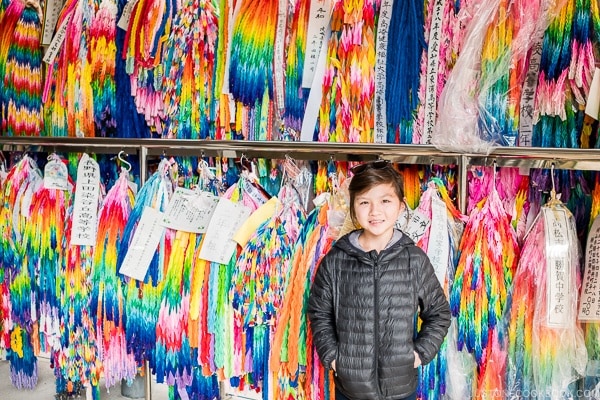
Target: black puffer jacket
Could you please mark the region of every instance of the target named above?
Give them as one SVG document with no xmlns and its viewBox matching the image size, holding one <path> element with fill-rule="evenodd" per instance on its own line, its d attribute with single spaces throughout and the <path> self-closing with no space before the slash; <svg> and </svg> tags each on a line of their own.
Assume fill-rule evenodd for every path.
<svg viewBox="0 0 600 400">
<path fill-rule="evenodd" d="M 426 254 L 405 235 L 397 242 L 379 253 L 375 251 L 366 252 L 352 245 L 348 234 L 339 239 L 322 261 L 316 274 L 310 293 L 308 311 L 315 346 L 323 365 L 328 369 L 336 359 L 336 387 L 350 399 L 400 399 L 415 392 L 417 384 L 417 371 L 414 367 L 414 350 L 418 353 L 423 364 L 430 362 L 437 353 L 450 325 L 450 312 L 447 300 Z M 423 322 L 416 338 L 414 332 L 414 318 L 418 311 Z"/>
</svg>

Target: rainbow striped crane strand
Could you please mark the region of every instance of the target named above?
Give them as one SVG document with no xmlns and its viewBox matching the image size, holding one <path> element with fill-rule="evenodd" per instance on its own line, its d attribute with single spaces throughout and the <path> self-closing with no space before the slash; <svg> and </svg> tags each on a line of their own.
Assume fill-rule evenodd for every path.
<svg viewBox="0 0 600 400">
<path fill-rule="evenodd" d="M 190 298 L 193 283 L 192 278 L 195 265 L 198 261 L 198 250 L 201 242 L 202 236 L 198 234 L 180 231 L 176 231 L 169 258 L 156 327 L 156 344 L 154 352 L 155 371 L 157 382 L 165 382 L 172 386 L 176 386 L 178 391 L 182 391 L 193 384 L 193 368 L 196 364 L 192 357 L 192 346 L 190 335 L 194 328 L 189 322 Z"/>
<path fill-rule="evenodd" d="M 276 32 L 279 4 L 279 0 L 241 0 L 241 4 L 235 18 L 231 40 L 229 68 L 229 91 L 236 103 L 236 132 L 249 140 L 271 140 L 274 120 L 274 73 L 273 69 Z"/>
<path fill-rule="evenodd" d="M 213 86 L 218 26 L 217 10 L 210 0 L 188 0 L 182 4 L 173 22 L 173 27 L 163 50 L 161 70 L 165 73 L 159 88 L 162 92 L 165 117 L 165 126 L 164 137 L 186 139 L 203 139 L 214 137 L 211 127 L 214 120 Z"/>
<path fill-rule="evenodd" d="M 66 37 L 54 61 L 47 67 L 43 97 L 45 108 L 45 117 L 46 135 L 51 136 L 94 136 L 93 99 L 91 86 L 90 67 L 87 61 L 88 32 L 84 28 L 91 25 L 93 17 L 91 0 L 82 1 L 68 0 L 64 5 L 57 22 L 57 27 L 67 23 Z"/>
<path fill-rule="evenodd" d="M 299 0 L 291 3 L 292 10 L 290 10 L 291 18 L 288 41 L 289 45 L 285 65 L 286 70 L 285 75 L 285 91 L 284 130 L 282 140 L 298 140 L 302 127 L 302 122 L 308 98 L 309 90 L 302 88 L 303 71 L 306 54 L 306 47 L 308 20 L 311 2 L 308 0 Z"/>
<path fill-rule="evenodd" d="M 309 289 L 318 265 L 323 255 L 327 253 L 333 241 L 328 222 L 329 205 L 325 203 L 312 211 L 302 223 L 291 260 L 291 272 L 283 303 L 278 313 L 271 350 L 269 364 L 270 379 L 273 390 L 273 400 L 294 398 L 319 399 L 329 399 L 329 375 L 321 365 L 313 345 L 306 316 L 306 311 Z"/>
<path fill-rule="evenodd" d="M 3 185 L 1 201 L 3 206 L 0 210 L 2 235 L 1 240 L 1 263 L 4 277 L 3 284 L 5 288 L 3 292 L 8 293 L 8 304 L 3 299 L 3 314 L 5 319 L 2 324 L 2 341 L 3 349 L 7 352 L 6 357 L 10 364 L 10 378 L 13 385 L 20 389 L 33 389 L 37 383 L 37 362 L 36 353 L 39 349 L 39 337 L 36 333 L 37 327 L 34 320 L 36 310 L 32 306 L 32 298 L 36 277 L 31 275 L 25 263 L 27 255 L 22 244 L 26 226 L 26 221 L 30 214 L 30 201 L 33 195 L 42 186 L 42 176 L 34 160 L 26 155 L 11 168 Z"/>
<path fill-rule="evenodd" d="M 98 357 L 104 368 L 104 375 L 106 386 L 110 387 L 124 379 L 132 380 L 138 371 L 133 354 L 128 352 L 125 333 L 126 322 L 125 297 L 126 280 L 117 273 L 117 258 L 120 247 L 127 244 L 123 241 L 125 227 L 134 203 L 134 194 L 128 183 L 129 175 L 127 171 L 123 170 L 119 178 L 108 192 L 104 200 L 99 216 L 97 237 L 93 257 L 92 283 L 90 306 L 90 312 L 94 319 Z"/>
<path fill-rule="evenodd" d="M 65 228 L 67 209 L 70 205 L 72 186 L 67 190 L 48 188 L 45 184 L 34 192 L 31 198 L 30 214 L 27 220 L 23 237 L 24 264 L 28 269 L 30 277 L 36 277 L 32 281 L 32 298 L 36 305 L 36 313 L 38 317 L 40 351 L 52 353 L 60 348 L 61 326 L 63 320 L 59 300 L 61 293 L 61 277 L 59 273 L 63 260 L 62 239 L 65 235 Z"/>
<path fill-rule="evenodd" d="M 511 224 L 511 218 L 505 211 L 497 191 L 493 189 L 488 197 L 480 203 L 470 214 L 460 245 L 461 255 L 456 269 L 456 273 L 450 292 L 450 303 L 452 314 L 457 320 L 457 351 L 465 349 L 472 354 L 478 370 L 470 372 L 475 374 L 477 380 L 473 384 L 476 395 L 489 390 L 503 390 L 503 385 L 500 379 L 502 375 L 497 373 L 502 370 L 502 331 L 501 326 L 506 304 L 519 254 L 516 236 Z"/>
<path fill-rule="evenodd" d="M 97 359 L 95 328 L 93 317 L 90 313 L 91 285 L 93 262 L 93 246 L 83 245 L 70 245 L 73 214 L 72 208 L 67 217 L 65 232 L 62 243 L 64 253 L 60 273 L 62 280 L 61 306 L 63 318 L 61 329 L 61 348 L 55 355 L 55 374 L 57 378 L 57 393 L 71 394 L 83 385 L 91 386 L 94 400 L 100 400 L 99 382 L 102 371 L 101 366 Z M 100 208 L 101 198 L 94 207 Z"/>
<path fill-rule="evenodd" d="M 135 3 L 127 30 L 117 30 L 117 93 L 122 94 L 118 96 L 121 115 L 118 120 L 119 126 L 125 130 L 131 125 L 130 136 L 139 137 L 145 137 L 150 136 L 149 127 L 154 129 L 161 136 L 163 127 L 161 121 L 164 117 L 164 109 L 160 91 L 156 89 L 162 78 L 162 71 L 157 67 L 161 64 L 162 47 L 169 34 L 173 16 L 176 15 L 178 2 L 170 0 L 142 0 Z M 123 9 L 128 2 L 124 0 L 119 0 L 119 10 Z M 126 96 L 128 100 L 122 101 Z"/>
<path fill-rule="evenodd" d="M 281 202 L 277 206 L 278 210 L 272 217 L 264 222 L 251 237 L 238 256 L 229 291 L 229 300 L 233 310 L 234 326 L 240 329 L 234 329 L 234 355 L 233 376 L 249 375 L 249 381 L 255 383 L 262 382 L 263 397 L 269 393 L 268 387 L 271 383 L 269 379 L 268 362 L 276 318 L 282 307 L 285 291 L 289 283 L 291 267 L 292 248 L 297 239 L 297 230 L 302 218 L 302 214 L 293 203 L 286 199 L 285 191 L 281 191 Z"/>
<path fill-rule="evenodd" d="M 94 4 L 96 11 L 89 28 L 89 43 L 88 52 L 89 68 L 89 72 L 90 76 L 93 102 L 93 113 L 95 129 L 92 136 L 111 137 L 117 136 L 116 123 L 115 119 L 116 111 L 115 66 L 116 53 L 117 5 L 113 0 L 100 0 L 100 4 Z"/>
<path fill-rule="evenodd" d="M 40 40 L 41 34 L 41 10 L 38 2 L 24 2 L 20 0 L 15 0 L 10 3 L 4 15 L 0 20 L 0 24 L 3 28 L 0 32 L 0 83 L 0 134 L 6 136 L 40 136 L 43 130 L 42 89 L 42 52 Z"/>
<path fill-rule="evenodd" d="M 156 327 L 158 320 L 160 302 L 165 279 L 167 263 L 168 262 L 174 234 L 173 230 L 166 230 L 160 241 L 147 273 L 146 278 L 142 283 L 132 278 L 127 282 L 125 307 L 127 318 L 125 329 L 128 348 L 132 349 L 137 364 L 142 365 L 144 361 L 152 358 L 156 341 Z M 173 192 L 173 182 L 169 174 L 170 162 L 164 158 L 159 165 L 157 170 L 142 187 L 136 197 L 135 206 L 132 210 L 124 230 L 123 242 L 129 243 L 133 237 L 146 206 L 162 212 L 165 211 L 169 200 Z M 129 246 L 120 246 L 117 261 L 117 270 L 120 269 L 127 253 Z M 153 367 L 153 361 L 149 364 Z"/>
<path fill-rule="evenodd" d="M 372 142 L 374 121 L 373 101 L 375 90 L 375 20 L 379 7 L 379 1 L 366 0 L 353 2 L 335 1 L 331 22 L 332 34 L 328 44 L 326 69 L 322 87 L 323 96 L 319 112 L 318 141 L 345 142 Z"/>
<path fill-rule="evenodd" d="M 207 263 L 199 272 L 200 279 L 195 279 L 195 281 L 207 287 L 209 291 L 207 297 L 203 297 L 201 305 L 203 312 L 206 308 L 206 317 L 200 315 L 201 327 L 204 331 L 199 334 L 199 361 L 208 360 L 208 364 L 201 364 L 206 371 L 216 372 L 221 369 L 225 377 L 231 377 L 234 366 L 234 341 L 235 329 L 242 329 L 233 325 L 233 311 L 229 294 L 232 283 L 233 274 L 236 269 L 237 251 L 232 255 L 228 264 L 222 264 L 214 262 Z M 251 185 L 245 177 L 240 177 L 237 182 L 226 191 L 222 197 L 236 203 L 242 204 L 253 212 L 260 206 L 244 189 L 244 185 Z M 266 347 L 267 342 L 261 342 L 260 339 L 268 341 L 269 336 L 265 334 L 265 329 L 255 331 L 257 342 L 262 343 Z M 194 285 L 192 302 L 197 302 L 197 297 L 201 295 L 200 285 Z M 206 352 L 210 347 L 211 353 L 208 358 Z M 252 345 L 251 339 L 247 345 Z"/>
<path fill-rule="evenodd" d="M 578 147 L 587 148 L 591 147 L 589 141 L 591 133 L 591 129 L 586 132 L 584 129 L 585 107 L 590 93 L 590 88 L 597 60 L 594 54 L 593 34 L 592 23 L 592 6 L 593 0 L 576 0 L 573 24 L 573 36 L 571 45 L 572 49 L 572 56 L 568 76 L 570 87 L 578 109 L 576 116 L 576 129 L 578 137 Z"/>
<path fill-rule="evenodd" d="M 433 221 L 433 204 L 434 198 L 442 200 L 445 204 L 448 216 L 446 231 L 449 245 L 449 251 L 444 280 L 441 284 L 447 294 L 452 284 L 459 254 L 458 249 L 464 225 L 467 219 L 454 205 L 442 181 L 438 178 L 432 178 L 428 184 L 428 188 L 423 194 L 416 211 Z M 420 399 L 438 399 L 446 395 L 448 363 L 447 359 L 448 343 L 449 339 L 445 339 L 436 357 L 428 364 L 419 368 L 419 379 L 418 394 Z M 429 245 L 432 225 L 430 224 L 423 235 L 419 239 L 416 244 L 429 254 Z"/>
<path fill-rule="evenodd" d="M 565 308 L 566 321 L 555 326 L 550 324 L 550 312 L 554 312 L 548 301 L 549 297 L 560 293 L 553 294 L 549 276 L 556 267 L 550 261 L 552 257 L 547 251 L 547 232 L 555 229 L 547 229 L 545 218 L 540 214 L 525 240 L 514 280 L 512 293 L 507 305 L 508 345 L 507 372 L 506 372 L 508 394 L 523 393 L 523 399 L 538 398 L 532 394 L 537 392 L 540 397 L 556 399 L 569 394 L 568 385 L 584 374 L 587 361 L 587 355 L 581 326 L 577 323 L 575 318 L 577 305 L 579 264 L 574 219 L 564 204 L 554 200 L 554 204 L 549 204 L 544 207 L 565 212 L 568 216 L 568 225 L 560 227 L 562 237 L 567 238 L 571 258 L 560 269 L 561 273 L 573 286 L 566 290 L 561 300 Z"/>
<path fill-rule="evenodd" d="M 548 147 L 562 147 L 573 148 L 578 147 L 578 139 L 575 124 L 575 100 L 571 91 L 568 78 L 569 68 L 573 56 L 572 51 L 573 24 L 577 0 L 566 0 L 557 16 L 553 18 L 544 35 L 535 109 L 539 111 L 539 121 L 534 125 L 533 140 L 533 146 Z"/>
<path fill-rule="evenodd" d="M 501 0 L 492 21 L 488 26 L 483 43 L 481 58 L 481 73 L 479 101 L 481 108 L 479 115 L 482 139 L 499 145 L 510 146 L 516 146 L 518 138 L 518 116 L 522 82 L 526 71 L 525 57 L 528 53 L 532 40 L 535 36 L 535 28 L 542 6 L 539 2 L 513 2 L 505 0 Z M 522 12 L 526 6 L 528 13 Z"/>
</svg>

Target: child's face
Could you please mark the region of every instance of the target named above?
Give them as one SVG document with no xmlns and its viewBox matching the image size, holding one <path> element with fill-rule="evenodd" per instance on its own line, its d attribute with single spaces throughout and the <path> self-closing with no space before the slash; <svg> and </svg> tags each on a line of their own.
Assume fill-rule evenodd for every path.
<svg viewBox="0 0 600 400">
<path fill-rule="evenodd" d="M 398 197 L 391 184 L 381 184 L 372 187 L 371 189 L 359 194 L 355 197 L 354 206 L 355 215 L 357 221 L 367 234 L 373 237 L 377 237 L 391 233 L 403 207 L 403 202 Z"/>
</svg>

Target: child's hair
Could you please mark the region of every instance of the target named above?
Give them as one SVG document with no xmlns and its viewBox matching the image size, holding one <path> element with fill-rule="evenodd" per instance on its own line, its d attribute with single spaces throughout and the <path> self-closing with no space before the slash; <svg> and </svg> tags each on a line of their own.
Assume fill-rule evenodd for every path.
<svg viewBox="0 0 600 400">
<path fill-rule="evenodd" d="M 354 206 L 356 196 L 369 190 L 375 186 L 382 184 L 391 184 L 396 194 L 402 203 L 404 199 L 404 184 L 402 175 L 396 171 L 390 162 L 386 160 L 378 160 L 358 165 L 352 168 L 354 175 L 351 180 L 348 188 L 350 199 L 350 216 L 353 222 L 356 223 L 356 218 Z"/>
</svg>

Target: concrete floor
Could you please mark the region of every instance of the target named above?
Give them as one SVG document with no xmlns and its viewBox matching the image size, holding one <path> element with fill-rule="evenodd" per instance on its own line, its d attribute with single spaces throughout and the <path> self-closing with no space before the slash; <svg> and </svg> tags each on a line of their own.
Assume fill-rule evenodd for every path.
<svg viewBox="0 0 600 400">
<path fill-rule="evenodd" d="M 0 360 L 0 400 L 23 400 L 27 399 L 44 400 L 55 400 L 55 396 L 56 392 L 53 371 L 50 367 L 48 359 L 38 358 L 38 383 L 35 389 L 31 391 L 27 390 L 18 390 L 10 383 L 10 371 L 8 361 Z M 121 386 L 117 385 L 111 388 L 108 393 L 103 383 L 101 383 L 101 400 L 131 399 L 121 394 Z M 168 386 L 152 381 L 151 390 L 151 400 L 168 400 Z M 129 393 L 135 393 L 142 394 L 140 398 L 144 399 L 143 391 L 135 390 L 129 390 Z M 81 397 L 73 397 L 73 399 L 85 400 L 85 393 L 81 393 Z"/>
</svg>

